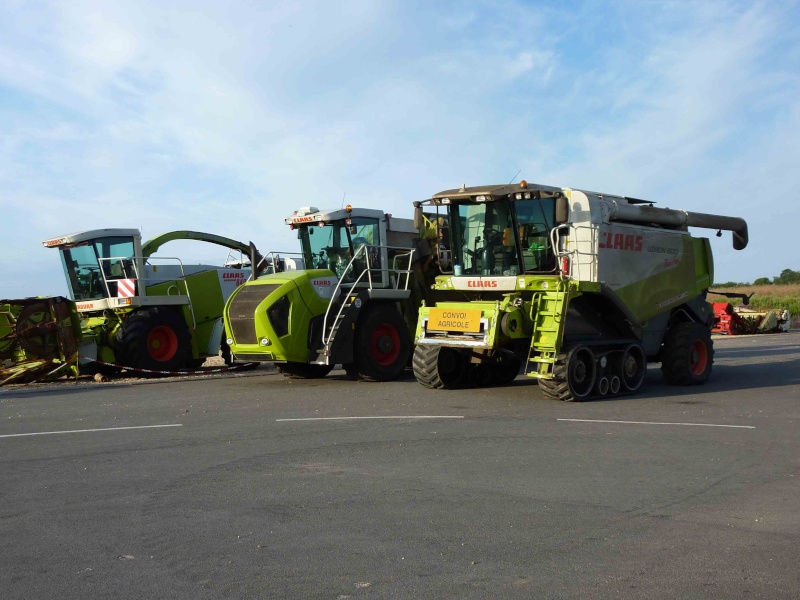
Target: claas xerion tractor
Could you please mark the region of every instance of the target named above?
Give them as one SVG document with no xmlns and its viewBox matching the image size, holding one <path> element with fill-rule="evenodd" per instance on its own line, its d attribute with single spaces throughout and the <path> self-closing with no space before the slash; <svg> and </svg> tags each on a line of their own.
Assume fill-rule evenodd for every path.
<svg viewBox="0 0 800 600">
<path fill-rule="evenodd" d="M 385 381 L 396 379 L 409 364 L 413 348 L 411 333 L 416 323 L 417 309 L 433 280 L 433 248 L 437 248 L 436 241 L 429 238 L 430 229 L 417 230 L 411 219 L 394 218 L 380 210 L 347 206 L 340 209 L 322 210 L 315 207 L 303 207 L 285 219 L 285 224 L 297 234 L 305 269 L 272 273 L 247 282 L 232 294 L 225 308 L 225 326 L 231 351 L 238 360 L 271 362 L 288 377 L 313 378 L 326 376 L 336 365 L 341 365 L 350 376 L 364 380 Z"/>
<path fill-rule="evenodd" d="M 660 208 L 647 201 L 567 188 L 522 183 L 516 184 L 449 189 L 415 205 L 419 222 L 424 221 L 423 207 L 434 207 L 446 216 L 446 233 L 452 254 L 452 269 L 435 278 L 436 303 L 420 308 L 415 338 L 414 373 L 419 383 L 430 388 L 450 388 L 510 383 L 523 368 L 547 397 L 568 401 L 632 392 L 643 384 L 648 362 L 660 362 L 666 383 L 681 385 L 702 383 L 708 379 L 714 358 L 710 332 L 716 318 L 705 296 L 714 276 L 710 240 L 690 235 L 688 226 L 733 231 L 733 247 L 739 251 L 747 245 L 747 226 L 743 219 Z"/>
</svg>

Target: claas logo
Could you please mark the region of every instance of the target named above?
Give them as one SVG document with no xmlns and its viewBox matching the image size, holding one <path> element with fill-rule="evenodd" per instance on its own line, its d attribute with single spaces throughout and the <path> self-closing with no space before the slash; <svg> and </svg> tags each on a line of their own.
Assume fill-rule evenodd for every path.
<svg viewBox="0 0 800 600">
<path fill-rule="evenodd" d="M 639 252 L 643 251 L 643 236 L 639 235 L 616 233 L 608 232 L 600 236 L 599 248 L 615 249 Z"/>
</svg>

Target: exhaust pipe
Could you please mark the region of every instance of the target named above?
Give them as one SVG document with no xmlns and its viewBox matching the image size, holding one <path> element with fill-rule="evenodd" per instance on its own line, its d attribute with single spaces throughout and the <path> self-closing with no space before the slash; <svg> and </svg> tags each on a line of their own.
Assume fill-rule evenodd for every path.
<svg viewBox="0 0 800 600">
<path fill-rule="evenodd" d="M 596 388 L 597 392 L 602 396 L 604 396 L 608 393 L 610 386 L 609 379 L 606 377 L 602 377 L 598 382 Z"/>
<path fill-rule="evenodd" d="M 615 395 L 620 391 L 621 383 L 619 376 L 613 375 L 610 380 L 610 392 Z"/>
</svg>

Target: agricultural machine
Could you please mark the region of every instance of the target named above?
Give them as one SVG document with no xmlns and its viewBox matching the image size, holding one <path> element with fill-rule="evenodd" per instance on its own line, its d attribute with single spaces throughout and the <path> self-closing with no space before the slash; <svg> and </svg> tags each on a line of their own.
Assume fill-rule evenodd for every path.
<svg viewBox="0 0 800 600">
<path fill-rule="evenodd" d="M 761 310 L 750 308 L 746 306 L 735 306 L 728 302 L 714 302 L 712 306 L 716 317 L 716 323 L 712 329 L 712 333 L 719 333 L 729 335 L 735 335 L 765 333 L 776 333 L 788 331 L 791 325 L 791 316 L 788 310 L 778 309 L 765 309 Z"/>
<path fill-rule="evenodd" d="M 425 276 L 433 262 L 431 248 L 437 244 L 419 233 L 410 219 L 397 219 L 379 210 L 348 207 L 337 210 L 320 210 L 315 207 L 304 207 L 285 219 L 285 224 L 295 231 L 300 242 L 302 260 L 306 269 L 269 274 L 247 282 L 232 294 L 225 308 L 225 325 L 231 350 L 238 360 L 273 362 L 281 372 L 290 377 L 315 378 L 326 375 L 339 363 L 350 376 L 366 380 L 385 381 L 397 378 L 409 363 L 413 347 L 411 333 L 416 322 L 417 309 L 426 293 Z"/>
<path fill-rule="evenodd" d="M 0 385 L 27 382 L 74 373 L 81 331 L 80 320 L 74 303 L 63 297 L 50 297 L 0 300 Z"/>
<path fill-rule="evenodd" d="M 564 188 L 522 183 L 517 184 L 462 188 L 444 191 L 416 204 L 416 222 L 424 221 L 423 205 L 445 212 L 453 265 L 449 271 L 435 278 L 436 303 L 420 308 L 415 337 L 414 374 L 419 383 L 432 389 L 509 383 L 523 367 L 525 374 L 537 380 L 544 395 L 569 402 L 634 391 L 643 384 L 648 362 L 660 362 L 665 381 L 676 386 L 706 382 L 712 369 L 713 347 L 710 334 L 715 318 L 706 296 L 714 274 L 710 240 L 690 236 L 688 226 L 733 231 L 733 247 L 739 251 L 748 244 L 747 226 L 743 219 L 659 208 L 649 201 Z"/>
<path fill-rule="evenodd" d="M 248 279 L 251 269 L 184 264 L 179 258 L 154 256 L 161 246 L 173 240 L 197 240 L 222 246 L 240 257 L 236 264 L 251 264 L 241 256 L 248 256 L 263 268 L 275 266 L 261 258 L 253 245 L 211 234 L 189 231 L 177 231 L 164 234 L 142 244 L 140 232 L 135 229 L 100 229 L 62 236 L 43 241 L 45 247 L 58 249 L 67 279 L 69 295 L 81 320 L 79 355 L 83 370 L 91 370 L 93 364 L 153 371 L 171 371 L 200 366 L 208 356 L 218 356 L 223 340 L 222 311 L 225 302 L 234 290 Z"/>
</svg>

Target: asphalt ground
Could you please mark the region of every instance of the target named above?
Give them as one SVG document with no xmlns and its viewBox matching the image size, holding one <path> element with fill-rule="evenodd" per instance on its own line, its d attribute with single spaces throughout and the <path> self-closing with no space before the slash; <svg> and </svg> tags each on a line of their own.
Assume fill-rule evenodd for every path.
<svg viewBox="0 0 800 600">
<path fill-rule="evenodd" d="M 572 405 L 544 399 L 533 381 L 522 376 L 510 387 L 453 391 L 426 390 L 411 378 L 387 384 L 352 383 L 338 370 L 324 380 L 290 380 L 263 370 L 233 377 L 11 390 L 0 395 L 0 598 L 172 598 L 800 598 L 797 561 L 800 550 L 800 331 L 783 334 L 717 339 L 713 379 L 702 387 L 672 388 L 662 384 L 658 367 L 650 368 L 645 386 L 637 395 Z"/>
</svg>

